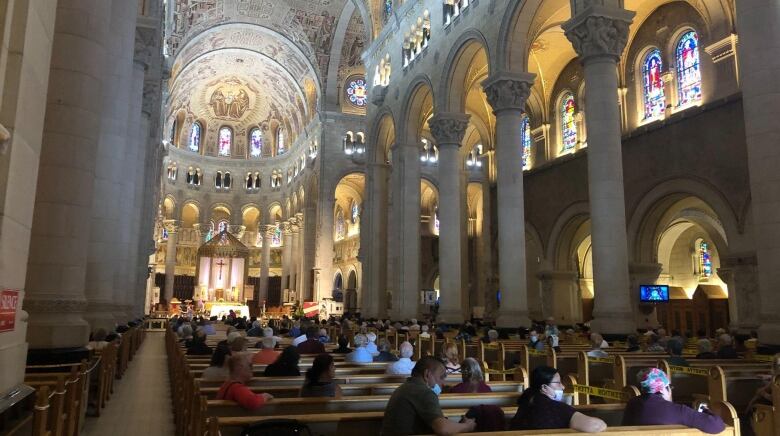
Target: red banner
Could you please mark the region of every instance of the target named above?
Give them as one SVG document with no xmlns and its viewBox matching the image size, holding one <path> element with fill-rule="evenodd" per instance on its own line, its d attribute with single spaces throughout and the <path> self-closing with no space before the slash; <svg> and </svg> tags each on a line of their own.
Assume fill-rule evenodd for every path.
<svg viewBox="0 0 780 436">
<path fill-rule="evenodd" d="M 313 318 L 319 315 L 319 304 L 316 302 L 304 302 L 303 304 L 303 308 L 304 316 L 308 318 Z"/>
<path fill-rule="evenodd" d="M 15 320 L 19 299 L 19 292 L 14 290 L 3 290 L 0 294 L 0 332 L 14 331 L 15 326 Z"/>
</svg>

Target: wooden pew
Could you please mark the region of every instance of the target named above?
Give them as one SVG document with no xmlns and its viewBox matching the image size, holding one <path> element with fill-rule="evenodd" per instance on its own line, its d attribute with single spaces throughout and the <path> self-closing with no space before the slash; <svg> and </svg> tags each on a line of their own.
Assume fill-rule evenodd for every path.
<svg viewBox="0 0 780 436">
<path fill-rule="evenodd" d="M 772 400 L 772 405 L 762 404 L 758 404 L 754 405 L 754 411 L 751 417 L 751 423 L 754 431 L 757 436 L 780 436 L 780 375 L 777 375 L 773 378 L 771 386 Z"/>
</svg>

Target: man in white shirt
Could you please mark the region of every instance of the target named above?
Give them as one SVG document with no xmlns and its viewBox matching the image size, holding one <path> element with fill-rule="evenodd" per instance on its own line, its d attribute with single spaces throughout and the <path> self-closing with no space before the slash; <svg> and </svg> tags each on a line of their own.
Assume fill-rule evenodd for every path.
<svg viewBox="0 0 780 436">
<path fill-rule="evenodd" d="M 386 374 L 391 375 L 410 375 L 415 364 L 411 359 L 414 353 L 413 345 L 406 341 L 399 346 L 400 356 L 399 360 L 391 364 L 387 367 Z"/>
</svg>

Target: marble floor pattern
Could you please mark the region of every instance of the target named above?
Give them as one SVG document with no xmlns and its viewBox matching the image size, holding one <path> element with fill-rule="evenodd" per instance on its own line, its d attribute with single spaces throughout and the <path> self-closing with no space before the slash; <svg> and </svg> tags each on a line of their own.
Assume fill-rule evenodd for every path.
<svg viewBox="0 0 780 436">
<path fill-rule="evenodd" d="M 145 340 L 122 379 L 115 382 L 113 394 L 99 418 L 91 417 L 87 418 L 81 434 L 85 436 L 102 436 L 106 435 L 119 436 L 153 436 L 174 434 L 174 429 L 168 371 L 163 332 L 147 332 Z"/>
</svg>

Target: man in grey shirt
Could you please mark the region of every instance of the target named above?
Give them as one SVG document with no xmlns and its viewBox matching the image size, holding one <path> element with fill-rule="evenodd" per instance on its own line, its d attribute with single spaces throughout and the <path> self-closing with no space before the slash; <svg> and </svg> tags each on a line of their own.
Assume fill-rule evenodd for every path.
<svg viewBox="0 0 780 436">
<path fill-rule="evenodd" d="M 403 384 L 396 389 L 388 402 L 383 421 L 381 435 L 386 436 L 397 436 L 434 433 L 440 435 L 470 432 L 474 431 L 476 425 L 473 419 L 465 419 L 461 424 L 448 420 L 443 414 L 437 397 L 446 378 L 446 370 L 441 361 L 429 356 L 421 358 L 415 365 L 410 378 Z"/>
</svg>

